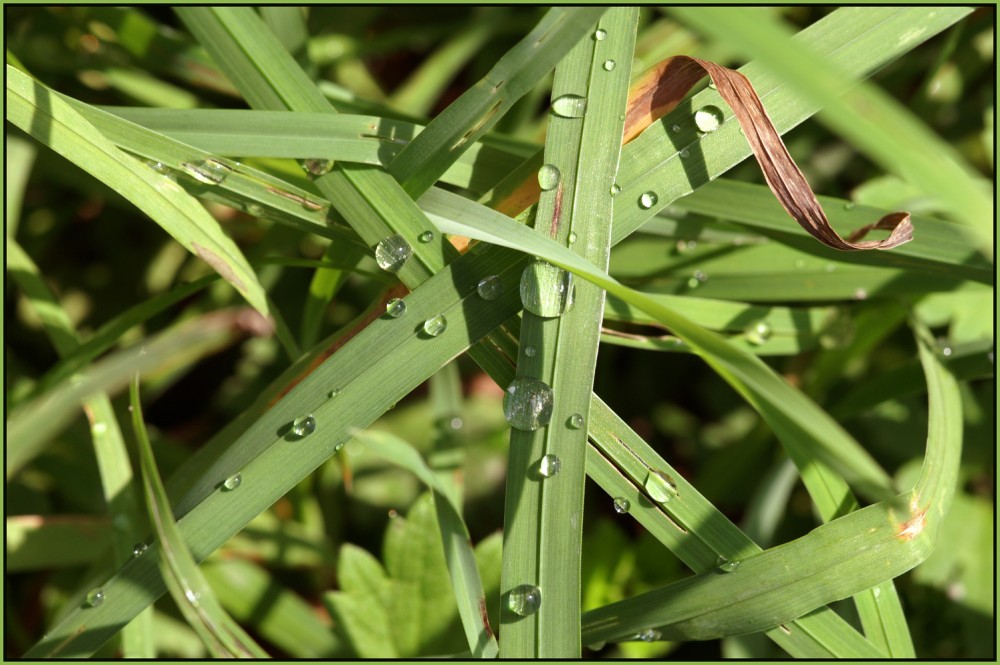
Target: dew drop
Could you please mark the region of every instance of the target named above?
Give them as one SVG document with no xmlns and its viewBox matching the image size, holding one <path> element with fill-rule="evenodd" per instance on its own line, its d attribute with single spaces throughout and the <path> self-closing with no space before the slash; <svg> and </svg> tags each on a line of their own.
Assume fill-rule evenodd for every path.
<svg viewBox="0 0 1000 665">
<path fill-rule="evenodd" d="M 524 349 L 524 353 L 526 357 L 532 358 L 537 355 L 537 349 L 533 346 L 528 345 Z"/>
<path fill-rule="evenodd" d="M 714 81 L 715 80 L 710 80 L 708 84 L 708 88 L 709 88 L 716 91 L 717 87 Z"/>
<path fill-rule="evenodd" d="M 651 628 L 640 632 L 637 636 L 638 639 L 644 642 L 651 642 L 658 641 L 662 636 L 661 632 Z"/>
<path fill-rule="evenodd" d="M 614 196 L 618 195 L 622 190 L 621 186 L 616 183 L 614 183 L 610 188 L 610 193 L 613 197 Z"/>
<path fill-rule="evenodd" d="M 515 428 L 527 431 L 533 431 L 547 425 L 551 419 L 553 404 L 553 396 L 552 389 L 545 383 L 536 379 L 525 377 L 515 378 L 508 387 L 504 396 L 503 404 L 505 419 Z"/>
<path fill-rule="evenodd" d="M 726 573 L 730 573 L 736 570 L 739 566 L 741 562 L 739 561 L 731 561 L 723 556 L 719 556 L 716 564 L 719 571 Z"/>
<path fill-rule="evenodd" d="M 497 275 L 490 275 L 479 281 L 476 288 L 478 295 L 483 299 L 489 301 L 497 300 L 503 293 L 503 283 Z"/>
<path fill-rule="evenodd" d="M 540 459 L 539 466 L 539 474 L 544 478 L 550 478 L 556 475 L 559 471 L 561 467 L 561 461 L 558 456 L 551 454 L 547 454 Z"/>
<path fill-rule="evenodd" d="M 642 209 L 651 209 L 658 201 L 658 197 L 656 193 L 652 191 L 649 191 L 642 194 L 639 199 L 639 204 Z"/>
<path fill-rule="evenodd" d="M 265 211 L 264 207 L 256 203 L 251 203 L 246 206 L 246 212 L 250 215 L 256 217 L 260 217 L 264 215 Z"/>
<path fill-rule="evenodd" d="M 848 201 L 850 202 L 844 202 L 843 208 L 846 210 L 852 210 L 856 207 L 856 203 Z"/>
<path fill-rule="evenodd" d="M 761 320 L 752 323 L 746 327 L 744 332 L 747 339 L 751 344 L 759 346 L 764 344 L 771 338 L 773 331 L 771 325 L 765 320 Z"/>
<path fill-rule="evenodd" d="M 399 298 L 391 298 L 386 304 L 386 311 L 387 315 L 393 318 L 398 318 L 404 315 L 406 311 L 406 305 L 405 301 Z"/>
<path fill-rule="evenodd" d="M 193 606 L 198 606 L 201 597 L 200 593 L 197 592 L 189 588 L 185 590 L 185 596 L 189 602 Z"/>
<path fill-rule="evenodd" d="M 434 238 L 434 233 L 431 231 L 426 231 L 422 233 L 418 237 L 419 242 L 423 243 L 427 243 L 431 242 Z"/>
<path fill-rule="evenodd" d="M 677 486 L 673 479 L 667 474 L 659 470 L 650 469 L 644 484 L 644 486 L 649 497 L 658 503 L 664 504 L 668 502 L 677 495 Z"/>
<path fill-rule="evenodd" d="M 145 161 L 146 165 L 150 167 L 154 171 L 162 175 L 169 173 L 169 168 L 162 163 L 157 161 Z"/>
<path fill-rule="evenodd" d="M 603 64 L 604 70 L 610 72 L 614 70 L 616 66 L 616 61 L 608 59 Z"/>
<path fill-rule="evenodd" d="M 426 334 L 435 337 L 443 333 L 447 327 L 447 319 L 442 313 L 426 320 L 423 325 L 423 329 Z"/>
<path fill-rule="evenodd" d="M 537 176 L 540 188 L 544 191 L 549 191 L 554 189 L 558 186 L 561 175 L 560 170 L 555 165 L 549 164 L 544 164 L 539 170 Z"/>
<path fill-rule="evenodd" d="M 303 161 L 303 166 L 312 176 L 317 177 L 327 174 L 333 169 L 333 161 L 320 159 L 308 159 Z"/>
<path fill-rule="evenodd" d="M 556 317 L 562 315 L 572 307 L 574 296 L 573 274 L 545 262 L 536 261 L 526 267 L 522 274 L 520 284 L 520 294 L 523 306 L 527 311 L 542 317 Z"/>
<path fill-rule="evenodd" d="M 593 38 L 597 41 L 603 41 L 607 36 L 606 30 L 598 28 L 594 33 Z"/>
<path fill-rule="evenodd" d="M 699 270 L 694 272 L 692 276 L 688 279 L 687 286 L 692 289 L 696 288 L 702 284 L 702 283 L 706 282 L 708 278 L 707 274 Z"/>
<path fill-rule="evenodd" d="M 681 150 L 679 154 L 682 159 L 688 158 L 690 155 L 690 151 L 686 148 Z"/>
<path fill-rule="evenodd" d="M 240 473 L 236 474 L 228 478 L 223 482 L 222 486 L 225 491 L 232 491 L 239 487 L 242 483 L 242 477 Z"/>
<path fill-rule="evenodd" d="M 298 437 L 306 437 L 312 434 L 316 428 L 316 420 L 312 414 L 294 419 L 292 425 L 291 432 Z"/>
<path fill-rule="evenodd" d="M 869 297 L 867 292 L 864 288 L 858 287 L 854 292 L 854 298 L 857 300 L 865 300 Z"/>
<path fill-rule="evenodd" d="M 675 133 L 679 133 L 681 130 L 681 126 L 677 124 L 673 124 L 675 125 L 672 125 L 671 130 Z"/>
<path fill-rule="evenodd" d="M 222 162 L 215 159 L 211 158 L 195 162 L 185 162 L 181 164 L 182 168 L 190 175 L 197 180 L 203 183 L 211 185 L 217 185 L 223 182 L 233 169 Z"/>
<path fill-rule="evenodd" d="M 328 394 L 328 398 L 332 399 L 337 397 L 340 393 L 340 389 L 332 389 Z"/>
<path fill-rule="evenodd" d="M 616 497 L 613 502 L 613 506 L 616 513 L 621 514 L 625 514 L 629 512 L 630 508 L 630 501 L 623 497 Z"/>
<path fill-rule="evenodd" d="M 717 107 L 712 105 L 708 105 L 697 110 L 694 115 L 694 120 L 697 127 L 701 132 L 708 133 L 716 131 L 724 122 L 724 113 Z"/>
<path fill-rule="evenodd" d="M 528 616 L 535 613 L 539 609 L 541 601 L 541 594 L 539 589 L 535 586 L 527 584 L 522 584 L 511 590 L 508 596 L 507 603 L 508 608 L 514 613 L 520 616 Z"/>
<path fill-rule="evenodd" d="M 105 600 L 105 593 L 101 588 L 90 590 L 86 595 L 85 602 L 88 607 L 93 608 L 100 606 Z"/>
<path fill-rule="evenodd" d="M 137 558 L 143 555 L 148 550 L 148 546 L 144 543 L 141 542 L 134 545 L 132 551 L 132 557 Z"/>
<path fill-rule="evenodd" d="M 551 107 L 553 113 L 559 117 L 570 118 L 579 118 L 583 117 L 586 111 L 587 101 L 585 97 L 573 94 L 565 94 L 554 100 Z"/>
<path fill-rule="evenodd" d="M 571 232 L 568 237 L 567 239 L 569 244 L 573 244 L 577 241 L 578 237 L 577 233 L 573 232 Z"/>
<path fill-rule="evenodd" d="M 375 252 L 376 261 L 380 268 L 389 272 L 395 273 L 402 267 L 405 262 L 412 254 L 412 249 L 402 235 L 396 234 L 382 240 L 376 245 Z"/>
<path fill-rule="evenodd" d="M 578 413 L 574 413 L 568 418 L 567 422 L 567 426 L 572 429 L 580 429 L 585 425 L 585 420 L 583 416 Z"/>
</svg>

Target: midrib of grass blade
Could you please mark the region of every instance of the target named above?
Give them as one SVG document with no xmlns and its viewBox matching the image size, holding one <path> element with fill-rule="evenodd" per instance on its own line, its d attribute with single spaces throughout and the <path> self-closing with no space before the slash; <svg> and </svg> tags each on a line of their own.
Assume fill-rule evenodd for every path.
<svg viewBox="0 0 1000 665">
<path fill-rule="evenodd" d="M 540 588 L 542 603 L 530 617 L 502 611 L 502 657 L 579 657 L 581 647 L 579 629 L 582 539 L 582 513 L 585 473 L 586 423 L 596 361 L 604 299 L 603 291 L 591 284 L 576 284 L 573 308 L 553 318 L 523 312 L 517 375 L 542 381 L 552 389 L 552 421 L 533 431 L 516 427 L 511 432 L 505 510 L 502 592 L 506 594 L 526 583 Z M 553 109 L 546 144 L 546 164 L 538 178 L 554 177 L 556 182 L 545 183 L 536 218 L 535 232 L 569 244 L 583 257 L 606 267 L 610 249 L 611 186 L 617 169 L 628 86 L 627 70 L 606 69 L 605 63 L 628 62 L 633 49 L 638 10 L 611 8 L 601 19 L 595 32 L 605 39 L 581 39 L 557 67 L 553 87 Z M 585 99 L 586 112 L 567 114 L 559 105 L 572 99 Z M 549 479 L 539 468 L 539 459 L 557 460 L 560 469 Z M 522 279 L 522 289 L 572 289 L 559 281 L 532 286 Z M 572 417 L 583 421 L 568 425 Z M 533 357 L 525 351 L 535 349 Z"/>
<path fill-rule="evenodd" d="M 496 63 L 489 73 L 434 119 L 420 135 L 405 148 L 389 167 L 389 173 L 400 182 L 405 191 L 415 198 L 431 187 L 459 156 L 484 134 L 525 94 L 559 62 L 570 49 L 591 30 L 606 8 L 600 7 L 568 8 L 558 7 L 549 10 L 543 19 L 530 33 Z"/>
<path fill-rule="evenodd" d="M 988 195 L 989 185 L 954 149 L 932 133 L 923 123 L 876 86 L 862 83 L 853 88 L 848 76 L 800 41 L 793 40 L 787 30 L 768 16 L 758 13 L 748 16 L 745 10 L 711 8 L 704 11 L 676 7 L 672 12 L 704 33 L 723 39 L 734 47 L 749 54 L 822 107 L 817 119 L 849 140 L 890 171 L 895 172 L 938 199 L 977 236 L 981 252 L 992 258 L 994 209 Z M 935 24 L 946 10 L 938 7 L 923 7 L 912 13 L 907 28 L 893 40 L 898 44 L 915 45 L 936 31 L 927 24 Z M 971 12 L 971 8 L 953 7 L 946 20 L 956 21 Z M 893 45 L 886 43 L 878 46 L 878 51 L 889 51 Z"/>
</svg>

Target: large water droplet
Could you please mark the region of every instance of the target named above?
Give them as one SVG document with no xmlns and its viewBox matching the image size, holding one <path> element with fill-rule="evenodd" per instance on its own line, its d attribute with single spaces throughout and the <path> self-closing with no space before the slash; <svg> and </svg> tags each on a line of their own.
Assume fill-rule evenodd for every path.
<svg viewBox="0 0 1000 665">
<path fill-rule="evenodd" d="M 660 470 L 650 469 L 644 484 L 647 493 L 652 500 L 658 503 L 665 504 L 677 495 L 677 486 L 673 479 L 667 474 Z"/>
<path fill-rule="evenodd" d="M 662 637 L 662 633 L 659 631 L 651 628 L 645 630 L 641 632 L 637 635 L 638 639 L 645 642 L 651 642 L 658 641 Z"/>
<path fill-rule="evenodd" d="M 143 555 L 148 550 L 148 546 L 144 543 L 141 542 L 134 545 L 132 551 L 132 557 L 137 558 Z"/>
<path fill-rule="evenodd" d="M 771 337 L 773 332 L 771 325 L 765 320 L 759 320 L 748 325 L 745 330 L 746 339 L 753 345 L 762 345 L 768 341 Z"/>
<path fill-rule="evenodd" d="M 435 337 L 439 335 L 445 331 L 447 327 L 447 319 L 442 313 L 426 320 L 423 325 L 423 329 L 426 334 Z"/>
<path fill-rule="evenodd" d="M 598 28 L 594 33 L 593 38 L 597 41 L 603 41 L 607 36 L 606 30 Z"/>
<path fill-rule="evenodd" d="M 587 104 L 586 98 L 575 94 L 565 94 L 554 100 L 551 107 L 553 113 L 558 116 L 566 118 L 580 118 L 585 115 Z"/>
<path fill-rule="evenodd" d="M 561 461 L 558 456 L 552 454 L 548 454 L 543 456 L 539 463 L 539 474 L 544 478 L 549 478 L 557 474 L 561 467 Z"/>
<path fill-rule="evenodd" d="M 528 616 L 535 613 L 539 609 L 541 601 L 541 593 L 537 586 L 526 584 L 522 584 L 511 590 L 508 596 L 507 603 L 509 609 L 514 613 L 520 616 Z"/>
<path fill-rule="evenodd" d="M 434 238 L 434 232 L 430 231 L 425 231 L 418 236 L 418 241 L 425 244 L 431 242 Z"/>
<path fill-rule="evenodd" d="M 297 418 L 293 421 L 291 431 L 295 436 L 304 437 L 311 435 L 316 430 L 316 420 L 312 414 Z"/>
<path fill-rule="evenodd" d="M 217 185 L 223 182 L 233 169 L 227 165 L 215 159 L 211 158 L 195 162 L 185 162 L 181 164 L 182 168 L 190 175 L 197 180 L 206 184 L 213 185 Z"/>
<path fill-rule="evenodd" d="M 551 418 L 553 405 L 553 396 L 552 389 L 545 383 L 536 379 L 525 377 L 515 379 L 508 387 L 504 395 L 503 406 L 506 420 L 515 428 L 528 431 L 533 431 L 548 424 Z"/>
<path fill-rule="evenodd" d="M 544 164 L 539 170 L 537 176 L 540 188 L 544 191 L 549 191 L 557 187 L 561 176 L 560 170 L 555 165 L 549 164 Z"/>
<path fill-rule="evenodd" d="M 412 254 L 412 249 L 403 236 L 398 234 L 395 234 L 384 239 L 377 244 L 375 250 L 375 256 L 377 264 L 384 270 L 395 273 L 402 267 L 405 262 Z"/>
<path fill-rule="evenodd" d="M 306 159 L 303 163 L 304 168 L 313 176 L 318 177 L 327 174 L 333 169 L 333 161 L 321 159 Z"/>
<path fill-rule="evenodd" d="M 615 497 L 613 504 L 615 512 L 619 514 L 624 514 L 629 512 L 630 508 L 630 501 L 623 497 Z"/>
<path fill-rule="evenodd" d="M 658 201 L 658 197 L 656 193 L 652 191 L 649 191 L 642 194 L 639 198 L 639 204 L 642 209 L 651 209 Z"/>
<path fill-rule="evenodd" d="M 232 491 L 239 487 L 242 483 L 242 477 L 240 473 L 232 475 L 223 482 L 222 486 L 225 491 Z"/>
<path fill-rule="evenodd" d="M 393 298 L 386 302 L 386 311 L 387 315 L 393 318 L 398 318 L 404 315 L 406 311 L 406 305 L 405 301 L 399 298 Z"/>
<path fill-rule="evenodd" d="M 520 284 L 520 292 L 522 303 L 527 311 L 542 317 L 554 317 L 559 316 L 569 310 L 573 304 L 574 288 L 572 274 L 548 263 L 536 261 L 526 267 L 522 274 Z"/>
<path fill-rule="evenodd" d="M 735 571 L 740 566 L 740 561 L 731 561 L 723 556 L 719 556 L 717 560 L 717 567 L 721 572 L 728 573 Z"/>
<path fill-rule="evenodd" d="M 609 59 L 604 62 L 603 65 L 604 70 L 610 72 L 614 70 L 616 66 L 616 61 Z"/>
<path fill-rule="evenodd" d="M 503 283 L 497 275 L 490 275 L 479 281 L 476 288 L 478 295 L 485 300 L 490 301 L 496 300 L 502 296 L 503 292 Z"/>
<path fill-rule="evenodd" d="M 694 115 L 694 120 L 697 127 L 701 132 L 709 133 L 718 129 L 724 123 L 724 113 L 717 107 L 712 105 L 708 105 L 697 110 Z"/>
<path fill-rule="evenodd" d="M 585 420 L 583 416 L 578 413 L 574 413 L 568 418 L 567 422 L 567 426 L 572 429 L 580 429 L 585 425 Z"/>
<path fill-rule="evenodd" d="M 98 589 L 94 589 L 88 592 L 85 597 L 85 602 L 87 606 L 92 608 L 100 606 L 105 600 L 105 592 L 99 588 Z"/>
</svg>

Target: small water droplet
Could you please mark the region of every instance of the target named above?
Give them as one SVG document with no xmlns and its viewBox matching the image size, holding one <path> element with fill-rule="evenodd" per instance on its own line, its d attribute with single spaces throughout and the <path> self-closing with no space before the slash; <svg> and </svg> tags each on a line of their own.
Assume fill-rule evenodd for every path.
<svg viewBox="0 0 1000 665">
<path fill-rule="evenodd" d="M 876 599 L 880 596 L 881 590 L 878 586 L 873 589 L 873 595 Z"/>
<path fill-rule="evenodd" d="M 555 189 L 558 185 L 561 175 L 560 170 L 555 165 L 549 164 L 544 164 L 538 171 L 537 177 L 540 188 L 544 191 L 549 191 Z"/>
<path fill-rule="evenodd" d="M 260 217 L 264 215 L 265 211 L 264 207 L 256 203 L 251 203 L 246 206 L 246 212 L 252 216 L 256 217 Z"/>
<path fill-rule="evenodd" d="M 679 133 L 681 130 L 681 126 L 677 124 L 673 124 L 675 125 L 672 125 L 671 130 L 675 133 Z"/>
<path fill-rule="evenodd" d="M 687 284 L 688 288 L 694 289 L 701 285 L 702 283 L 706 282 L 708 278 L 707 274 L 702 271 L 698 270 L 693 273 L 692 277 L 688 280 Z"/>
<path fill-rule="evenodd" d="M 944 357 L 949 357 L 951 356 L 953 352 L 951 347 L 949 346 L 944 346 L 941 348 L 941 352 Z"/>
<path fill-rule="evenodd" d="M 610 72 L 614 70 L 616 66 L 616 61 L 609 59 L 604 62 L 603 65 L 604 70 Z"/>
<path fill-rule="evenodd" d="M 293 421 L 291 430 L 293 434 L 299 437 L 306 437 L 310 435 L 315 431 L 317 423 L 313 415 L 308 415 L 297 418 Z"/>
<path fill-rule="evenodd" d="M 406 311 L 406 304 L 404 300 L 399 298 L 393 298 L 386 302 L 386 311 L 387 315 L 393 318 L 398 318 L 404 315 Z"/>
<path fill-rule="evenodd" d="M 514 613 L 520 616 L 528 616 L 535 613 L 539 609 L 541 601 L 541 593 L 537 586 L 526 584 L 522 584 L 511 590 L 508 596 L 507 603 L 508 608 Z"/>
<path fill-rule="evenodd" d="M 375 250 L 375 256 L 377 264 L 384 270 L 394 273 L 398 271 L 412 254 L 412 249 L 403 236 L 398 234 L 395 234 L 384 239 L 377 244 Z"/>
<path fill-rule="evenodd" d="M 533 346 L 528 345 L 524 349 L 524 353 L 526 357 L 532 358 L 537 355 L 537 349 Z"/>
<path fill-rule="evenodd" d="M 677 486 L 673 479 L 667 474 L 661 470 L 650 469 L 644 484 L 646 491 L 650 498 L 658 503 L 665 504 L 677 495 Z"/>
<path fill-rule="evenodd" d="M 584 416 L 578 413 L 574 413 L 568 418 L 567 422 L 567 426 L 572 429 L 580 429 L 584 426 L 585 422 Z"/>
<path fill-rule="evenodd" d="M 740 561 L 731 561 L 723 556 L 719 556 L 716 564 L 719 571 L 726 573 L 734 572 L 740 565 Z"/>
<path fill-rule="evenodd" d="M 191 605 L 198 606 L 200 600 L 201 594 L 189 588 L 185 590 L 185 596 Z"/>
<path fill-rule="evenodd" d="M 658 201 L 658 197 L 656 193 L 652 191 L 648 191 L 639 196 L 639 204 L 642 209 L 651 209 Z"/>
<path fill-rule="evenodd" d="M 225 491 L 232 491 L 239 487 L 242 483 L 242 475 L 239 473 L 229 477 L 223 482 L 222 486 Z"/>
<path fill-rule="evenodd" d="M 614 196 L 618 195 L 622 190 L 621 186 L 616 183 L 614 183 L 610 188 L 610 193 L 613 197 Z"/>
<path fill-rule="evenodd" d="M 435 236 L 434 232 L 430 231 L 426 231 L 422 233 L 418 237 L 419 242 L 424 243 L 428 243 L 432 241 Z"/>
<path fill-rule="evenodd" d="M 306 159 L 303 163 L 304 168 L 313 176 L 318 177 L 327 174 L 333 169 L 333 161 L 321 159 Z"/>
<path fill-rule="evenodd" d="M 852 210 L 856 207 L 856 203 L 854 202 L 849 201 L 844 203 L 843 208 L 846 210 Z"/>
<path fill-rule="evenodd" d="M 630 501 L 623 497 L 616 497 L 614 500 L 613 505 L 615 512 L 619 514 L 625 514 L 629 512 L 630 508 Z"/>
<path fill-rule="evenodd" d="M 144 163 L 153 170 L 158 173 L 162 175 L 169 173 L 169 168 L 162 163 L 157 161 L 147 161 Z"/>
<path fill-rule="evenodd" d="M 101 588 L 90 590 L 86 595 L 85 602 L 88 607 L 94 608 L 100 606 L 105 600 L 105 593 Z"/>
<path fill-rule="evenodd" d="M 651 628 L 640 632 L 637 636 L 638 639 L 645 642 L 651 642 L 658 641 L 662 637 L 662 633 L 659 631 Z"/>
<path fill-rule="evenodd" d="M 328 394 L 328 398 L 332 399 L 337 397 L 340 393 L 340 389 L 332 389 Z"/>
<path fill-rule="evenodd" d="M 490 301 L 498 300 L 503 293 L 503 283 L 497 275 L 490 275 L 479 281 L 476 287 L 478 295 L 485 300 Z"/>
<path fill-rule="evenodd" d="M 676 249 L 678 253 L 683 254 L 689 252 L 697 247 L 697 241 L 691 240 L 686 241 L 684 240 L 678 240 L 676 244 Z"/>
<path fill-rule="evenodd" d="M 568 237 L 567 240 L 568 240 L 568 244 L 572 244 L 576 242 L 578 238 L 578 236 L 576 232 L 571 232 Z"/>
<path fill-rule="evenodd" d="M 545 383 L 539 380 L 527 377 L 521 377 L 513 380 L 505 392 L 503 404 L 505 418 L 515 428 L 527 431 L 533 431 L 547 425 L 551 419 L 553 404 L 553 396 L 552 389 Z"/>
<path fill-rule="evenodd" d="M 598 28 L 594 33 L 593 38 L 597 41 L 603 41 L 607 36 L 606 30 Z"/>
<path fill-rule="evenodd" d="M 606 645 L 606 641 L 600 641 L 587 645 L 587 649 L 594 651 L 599 651 L 603 649 Z"/>
<path fill-rule="evenodd" d="M 132 557 L 137 558 L 143 555 L 148 550 L 148 546 L 144 543 L 141 542 L 134 545 L 132 551 Z"/>
<path fill-rule="evenodd" d="M 454 430 L 460 430 L 464 425 L 463 420 L 459 417 L 453 417 L 449 422 L 449 426 Z"/>
<path fill-rule="evenodd" d="M 717 88 L 715 83 L 714 80 L 710 80 L 708 84 L 708 88 L 713 89 L 711 90 L 716 90 Z"/>
<path fill-rule="evenodd" d="M 681 150 L 679 154 L 682 159 L 686 158 L 690 156 L 690 151 L 686 148 Z"/>
<path fill-rule="evenodd" d="M 987 358 L 990 363 L 991 364 L 995 364 L 994 359 L 994 351 L 992 350 L 987 353 Z"/>
<path fill-rule="evenodd" d="M 559 471 L 561 467 L 561 461 L 558 456 L 552 454 L 548 454 L 543 456 L 539 463 L 539 474 L 544 478 L 549 478 L 555 476 Z"/>
<path fill-rule="evenodd" d="M 535 315 L 548 318 L 560 316 L 571 308 L 574 300 L 573 274 L 545 262 L 536 261 L 526 267 L 522 273 L 520 284 L 520 295 L 524 308 Z"/>
<path fill-rule="evenodd" d="M 426 334 L 435 337 L 443 333 L 447 327 L 447 319 L 442 313 L 426 320 L 423 325 L 423 329 Z"/>
<path fill-rule="evenodd" d="M 93 424 L 91 428 L 91 432 L 96 435 L 104 434 L 107 430 L 107 424 L 103 422 L 98 422 Z"/>
<path fill-rule="evenodd" d="M 868 296 L 867 290 L 859 286 L 854 292 L 854 298 L 857 300 L 867 300 Z"/>
<path fill-rule="evenodd" d="M 761 320 L 752 323 L 746 327 L 744 332 L 747 339 L 752 345 L 762 345 L 768 341 L 772 335 L 773 331 L 771 325 L 765 320 Z"/>
<path fill-rule="evenodd" d="M 185 162 L 181 164 L 182 168 L 190 175 L 197 180 L 203 183 L 211 185 L 217 185 L 223 182 L 233 169 L 219 160 L 211 158 L 195 162 Z"/>
<path fill-rule="evenodd" d="M 716 131 L 724 122 L 724 113 L 717 107 L 712 105 L 708 105 L 697 110 L 694 115 L 694 120 L 697 127 L 701 132 L 708 133 Z"/>
<path fill-rule="evenodd" d="M 551 108 L 553 113 L 559 117 L 570 118 L 580 118 L 585 115 L 587 104 L 586 98 L 575 94 L 566 94 L 559 97 L 552 102 Z"/>
</svg>

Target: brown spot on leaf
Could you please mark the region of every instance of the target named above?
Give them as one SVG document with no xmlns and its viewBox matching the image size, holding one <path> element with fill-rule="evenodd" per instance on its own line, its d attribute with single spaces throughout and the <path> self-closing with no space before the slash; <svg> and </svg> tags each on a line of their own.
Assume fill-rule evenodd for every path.
<svg viewBox="0 0 1000 665">
<path fill-rule="evenodd" d="M 231 284 L 241 292 L 246 292 L 246 286 L 227 262 L 212 251 L 198 243 L 192 242 L 192 249 L 198 257 L 207 263 L 225 280 Z"/>
</svg>

